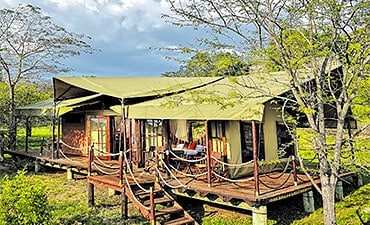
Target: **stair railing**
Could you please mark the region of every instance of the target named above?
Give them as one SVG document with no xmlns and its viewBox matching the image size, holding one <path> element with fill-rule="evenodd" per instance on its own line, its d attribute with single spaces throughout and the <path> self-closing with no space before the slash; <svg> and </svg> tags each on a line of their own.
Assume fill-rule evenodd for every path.
<svg viewBox="0 0 370 225">
<path fill-rule="evenodd" d="M 154 196 L 153 187 L 150 187 L 150 221 L 151 225 L 155 225 L 156 224 L 155 217 L 155 207 Z"/>
</svg>

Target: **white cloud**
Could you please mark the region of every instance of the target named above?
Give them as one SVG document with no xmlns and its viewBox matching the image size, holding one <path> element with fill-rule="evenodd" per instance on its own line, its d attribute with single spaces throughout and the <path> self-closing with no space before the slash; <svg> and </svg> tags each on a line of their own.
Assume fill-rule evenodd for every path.
<svg viewBox="0 0 370 225">
<path fill-rule="evenodd" d="M 68 30 L 78 33 L 83 33 L 93 38 L 90 43 L 93 47 L 101 50 L 100 54 L 95 54 L 91 56 L 74 58 L 68 61 L 72 67 L 76 67 L 76 71 L 83 74 L 85 70 L 91 72 L 91 70 L 102 71 L 115 67 L 114 71 L 134 71 L 135 69 L 142 70 L 150 66 L 156 66 L 157 68 L 148 68 L 148 71 L 155 71 L 156 74 L 174 67 L 174 63 L 165 62 L 161 56 L 156 52 L 150 51 L 149 47 L 159 47 L 175 45 L 192 42 L 195 34 L 188 29 L 175 27 L 167 23 L 161 18 L 161 13 L 169 13 L 169 7 L 166 0 L 26 0 L 0 0 L 0 8 L 16 7 L 19 3 L 31 4 L 40 7 L 42 11 L 50 16 L 55 23 L 64 27 Z M 144 62 L 138 67 L 141 58 Z M 152 63 L 148 64 L 148 57 Z"/>
</svg>

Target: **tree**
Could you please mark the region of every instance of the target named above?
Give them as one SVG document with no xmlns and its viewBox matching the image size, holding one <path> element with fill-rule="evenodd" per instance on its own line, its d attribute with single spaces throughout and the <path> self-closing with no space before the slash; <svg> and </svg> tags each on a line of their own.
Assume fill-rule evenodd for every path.
<svg viewBox="0 0 370 225">
<path fill-rule="evenodd" d="M 78 55 L 82 53 L 92 53 L 93 49 L 84 40 L 86 36 L 82 34 L 78 34 L 68 31 L 64 28 L 53 23 L 50 17 L 43 14 L 40 8 L 29 5 L 20 5 L 12 9 L 0 9 L 0 64 L 2 79 L 8 86 L 9 90 L 9 119 L 8 123 L 10 148 L 15 150 L 16 129 L 15 106 L 16 108 L 15 89 L 19 83 L 32 81 L 44 75 L 65 72 L 71 70 L 63 65 L 62 60 L 69 57 Z"/>
<path fill-rule="evenodd" d="M 319 190 L 323 197 L 324 225 L 336 224 L 334 197 L 336 184 L 341 164 L 341 153 L 347 120 L 351 104 L 358 94 L 359 85 L 369 77 L 370 41 L 370 13 L 370 1 L 366 0 L 355 1 L 343 0 L 298 1 L 288 0 L 279 1 L 241 0 L 213 0 L 193 1 L 181 0 L 175 1 L 169 0 L 172 13 L 164 16 L 169 21 L 180 26 L 194 26 L 197 30 L 201 27 L 211 31 L 216 42 L 228 44 L 225 37 L 230 37 L 239 40 L 235 46 L 240 52 L 244 50 L 250 52 L 254 62 L 261 66 L 261 70 L 269 68 L 279 68 L 285 71 L 290 77 L 290 89 L 293 97 L 287 96 L 284 101 L 292 103 L 306 117 L 309 126 L 315 135 L 313 151 L 317 154 L 319 159 L 320 177 L 322 186 Z M 336 115 L 330 119 L 335 121 L 336 126 L 334 148 L 327 145 L 327 127 L 325 111 L 329 106 Z M 302 70 L 314 76 L 313 82 L 308 83 L 299 75 Z M 330 68 L 339 68 L 336 74 L 328 72 Z"/>
<path fill-rule="evenodd" d="M 216 53 L 204 51 L 191 51 L 192 53 L 195 52 L 195 53 L 189 60 L 185 60 L 178 71 L 164 73 L 163 76 L 176 77 L 187 77 L 226 76 L 238 76 L 247 74 L 249 70 L 249 64 L 243 61 L 241 57 L 240 57 L 235 54 L 227 52 L 220 52 Z M 191 50 L 187 50 L 186 53 Z"/>
</svg>

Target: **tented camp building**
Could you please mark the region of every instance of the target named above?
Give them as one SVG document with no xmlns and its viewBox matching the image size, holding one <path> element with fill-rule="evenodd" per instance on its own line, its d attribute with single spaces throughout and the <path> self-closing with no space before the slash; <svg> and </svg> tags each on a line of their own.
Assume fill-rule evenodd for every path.
<svg viewBox="0 0 370 225">
<path fill-rule="evenodd" d="M 64 168 L 71 173 L 87 171 L 89 186 L 89 204 L 94 204 L 94 185 L 103 185 L 109 188 L 123 193 L 123 215 L 127 217 L 127 198 L 151 221 L 159 221 L 159 216 L 174 213 L 180 214 L 170 224 L 192 224 L 196 223 L 171 196 L 180 195 L 253 211 L 253 224 L 267 224 L 267 204 L 291 196 L 304 193 L 306 210 L 311 212 L 313 204 L 312 184 L 308 177 L 297 170 L 295 159 L 296 146 L 290 135 L 293 125 L 292 118 L 296 119 L 294 126 L 305 126 L 305 118 L 294 107 L 291 98 L 289 78 L 282 72 L 265 74 L 258 73 L 237 77 L 204 77 L 182 78 L 152 77 L 54 77 L 54 98 L 51 106 L 38 107 L 39 113 L 52 110 L 54 116 L 58 117 L 58 128 L 56 133 L 57 147 L 50 152 L 51 155 L 33 156 L 37 162 L 45 165 Z M 309 74 L 302 72 L 299 76 L 303 84 L 313 82 Z M 155 210 L 155 204 L 169 204 L 173 207 L 163 211 Z M 335 110 L 327 109 L 327 117 L 335 118 Z M 151 200 L 143 200 L 140 196 L 145 192 Z M 336 68 L 331 72 L 339 73 L 341 68 Z M 162 193 L 157 198 L 154 189 Z M 318 177 L 313 176 L 313 181 L 319 183 Z M 79 162 L 70 163 L 75 159 Z M 23 107 L 28 110 L 33 107 Z"/>
</svg>

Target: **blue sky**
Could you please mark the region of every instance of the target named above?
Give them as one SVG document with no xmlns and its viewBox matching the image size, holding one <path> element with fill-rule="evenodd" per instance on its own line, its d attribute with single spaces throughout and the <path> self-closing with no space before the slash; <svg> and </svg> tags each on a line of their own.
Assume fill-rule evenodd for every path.
<svg viewBox="0 0 370 225">
<path fill-rule="evenodd" d="M 165 57 L 166 52 L 160 52 L 148 49 L 151 47 L 170 47 L 189 44 L 193 42 L 198 34 L 192 28 L 178 28 L 166 22 L 161 18 L 161 13 L 169 13 L 169 7 L 165 0 L 30 0 L 26 1 L 18 0 L 0 0 L 0 8 L 7 8 L 16 7 L 19 3 L 26 4 L 30 4 L 40 7 L 42 11 L 52 17 L 53 21 L 71 31 L 78 33 L 83 33 L 93 38 L 89 42 L 92 46 L 101 51 L 90 55 L 83 55 L 72 58 L 65 62 L 68 67 L 75 69 L 69 75 L 121 76 L 158 76 L 164 72 L 179 69 L 179 64 L 173 61 L 168 61 Z"/>
</svg>

